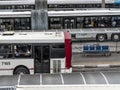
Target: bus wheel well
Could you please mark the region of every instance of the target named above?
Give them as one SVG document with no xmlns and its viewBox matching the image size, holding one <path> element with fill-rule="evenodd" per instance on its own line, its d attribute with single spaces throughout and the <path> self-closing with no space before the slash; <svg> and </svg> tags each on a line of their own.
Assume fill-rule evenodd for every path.
<svg viewBox="0 0 120 90">
<path fill-rule="evenodd" d="M 111 40 L 115 41 L 119 41 L 120 39 L 120 33 L 114 33 L 112 34 L 111 35 Z"/>
<path fill-rule="evenodd" d="M 97 34 L 96 36 L 96 40 L 101 41 L 99 40 L 98 40 L 100 36 L 104 36 L 105 40 L 107 40 L 107 34 L 103 34 L 105 33 L 101 34 Z"/>
<path fill-rule="evenodd" d="M 17 71 L 21 69 L 22 70 L 26 71 L 25 75 L 26 74 L 30 74 L 30 73 L 29 69 L 25 66 L 24 65 L 20 65 L 16 67 L 15 66 L 15 70 L 14 68 L 13 74 L 17 74 Z"/>
</svg>

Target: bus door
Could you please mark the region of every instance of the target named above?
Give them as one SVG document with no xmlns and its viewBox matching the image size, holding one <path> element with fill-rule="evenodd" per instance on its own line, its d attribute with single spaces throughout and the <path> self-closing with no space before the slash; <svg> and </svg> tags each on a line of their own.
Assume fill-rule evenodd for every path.
<svg viewBox="0 0 120 90">
<path fill-rule="evenodd" d="M 49 45 L 44 45 L 46 46 L 34 46 L 34 61 L 35 69 L 35 73 L 50 73 L 50 52 Z"/>
<path fill-rule="evenodd" d="M 75 29 L 76 27 L 75 19 L 73 18 L 64 18 L 64 26 L 63 24 L 64 28 L 65 29 Z"/>
</svg>

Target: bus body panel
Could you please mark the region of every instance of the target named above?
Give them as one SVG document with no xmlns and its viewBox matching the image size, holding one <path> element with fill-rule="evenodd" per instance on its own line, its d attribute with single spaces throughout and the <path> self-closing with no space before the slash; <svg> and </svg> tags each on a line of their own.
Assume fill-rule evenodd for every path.
<svg viewBox="0 0 120 90">
<path fill-rule="evenodd" d="M 50 64 L 50 73 L 71 73 L 72 71 L 72 67 L 68 68 L 66 66 L 66 58 L 53 58 L 49 60 L 51 61 Z"/>
<path fill-rule="evenodd" d="M 71 63 L 72 55 L 72 47 L 71 43 L 72 45 L 71 41 L 71 37 L 70 33 L 66 32 L 64 32 L 65 40 L 65 44 L 66 58 L 66 68 L 68 69 L 72 67 Z"/>
<path fill-rule="evenodd" d="M 34 60 L 32 59 L 1 59 L 0 62 L 0 73 L 1 71 L 0 75 L 13 75 L 13 72 L 16 67 L 20 66 L 24 66 L 29 69 L 30 73 L 30 74 L 34 74 L 34 62 L 33 64 Z"/>
<path fill-rule="evenodd" d="M 65 73 L 65 58 L 51 58 L 50 61 L 50 73 Z"/>
</svg>

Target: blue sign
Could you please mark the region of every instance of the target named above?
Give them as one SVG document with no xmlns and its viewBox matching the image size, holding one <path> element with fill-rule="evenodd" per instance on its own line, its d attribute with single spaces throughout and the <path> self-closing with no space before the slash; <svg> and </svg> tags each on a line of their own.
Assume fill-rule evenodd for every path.
<svg viewBox="0 0 120 90">
<path fill-rule="evenodd" d="M 120 0 L 114 0 L 114 4 L 120 4 Z"/>
</svg>

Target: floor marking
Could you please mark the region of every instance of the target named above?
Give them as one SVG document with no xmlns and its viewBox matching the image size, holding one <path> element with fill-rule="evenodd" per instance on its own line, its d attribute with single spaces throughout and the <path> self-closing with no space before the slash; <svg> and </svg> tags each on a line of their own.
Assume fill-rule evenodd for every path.
<svg viewBox="0 0 120 90">
<path fill-rule="evenodd" d="M 60 75 L 62 83 L 62 85 L 64 85 L 64 81 L 63 76 L 61 73 Z"/>
<path fill-rule="evenodd" d="M 19 74 L 18 79 L 18 85 L 20 85 L 21 74 Z"/>
<path fill-rule="evenodd" d="M 80 74 L 82 76 L 84 84 L 86 85 L 86 81 L 84 76 L 81 71 Z"/>
<path fill-rule="evenodd" d="M 40 74 L 40 85 L 42 85 L 42 74 Z"/>
<path fill-rule="evenodd" d="M 103 77 L 104 78 L 107 85 L 109 85 L 109 83 L 107 77 L 105 75 L 105 73 L 104 75 L 101 71 L 100 73 Z"/>
</svg>

